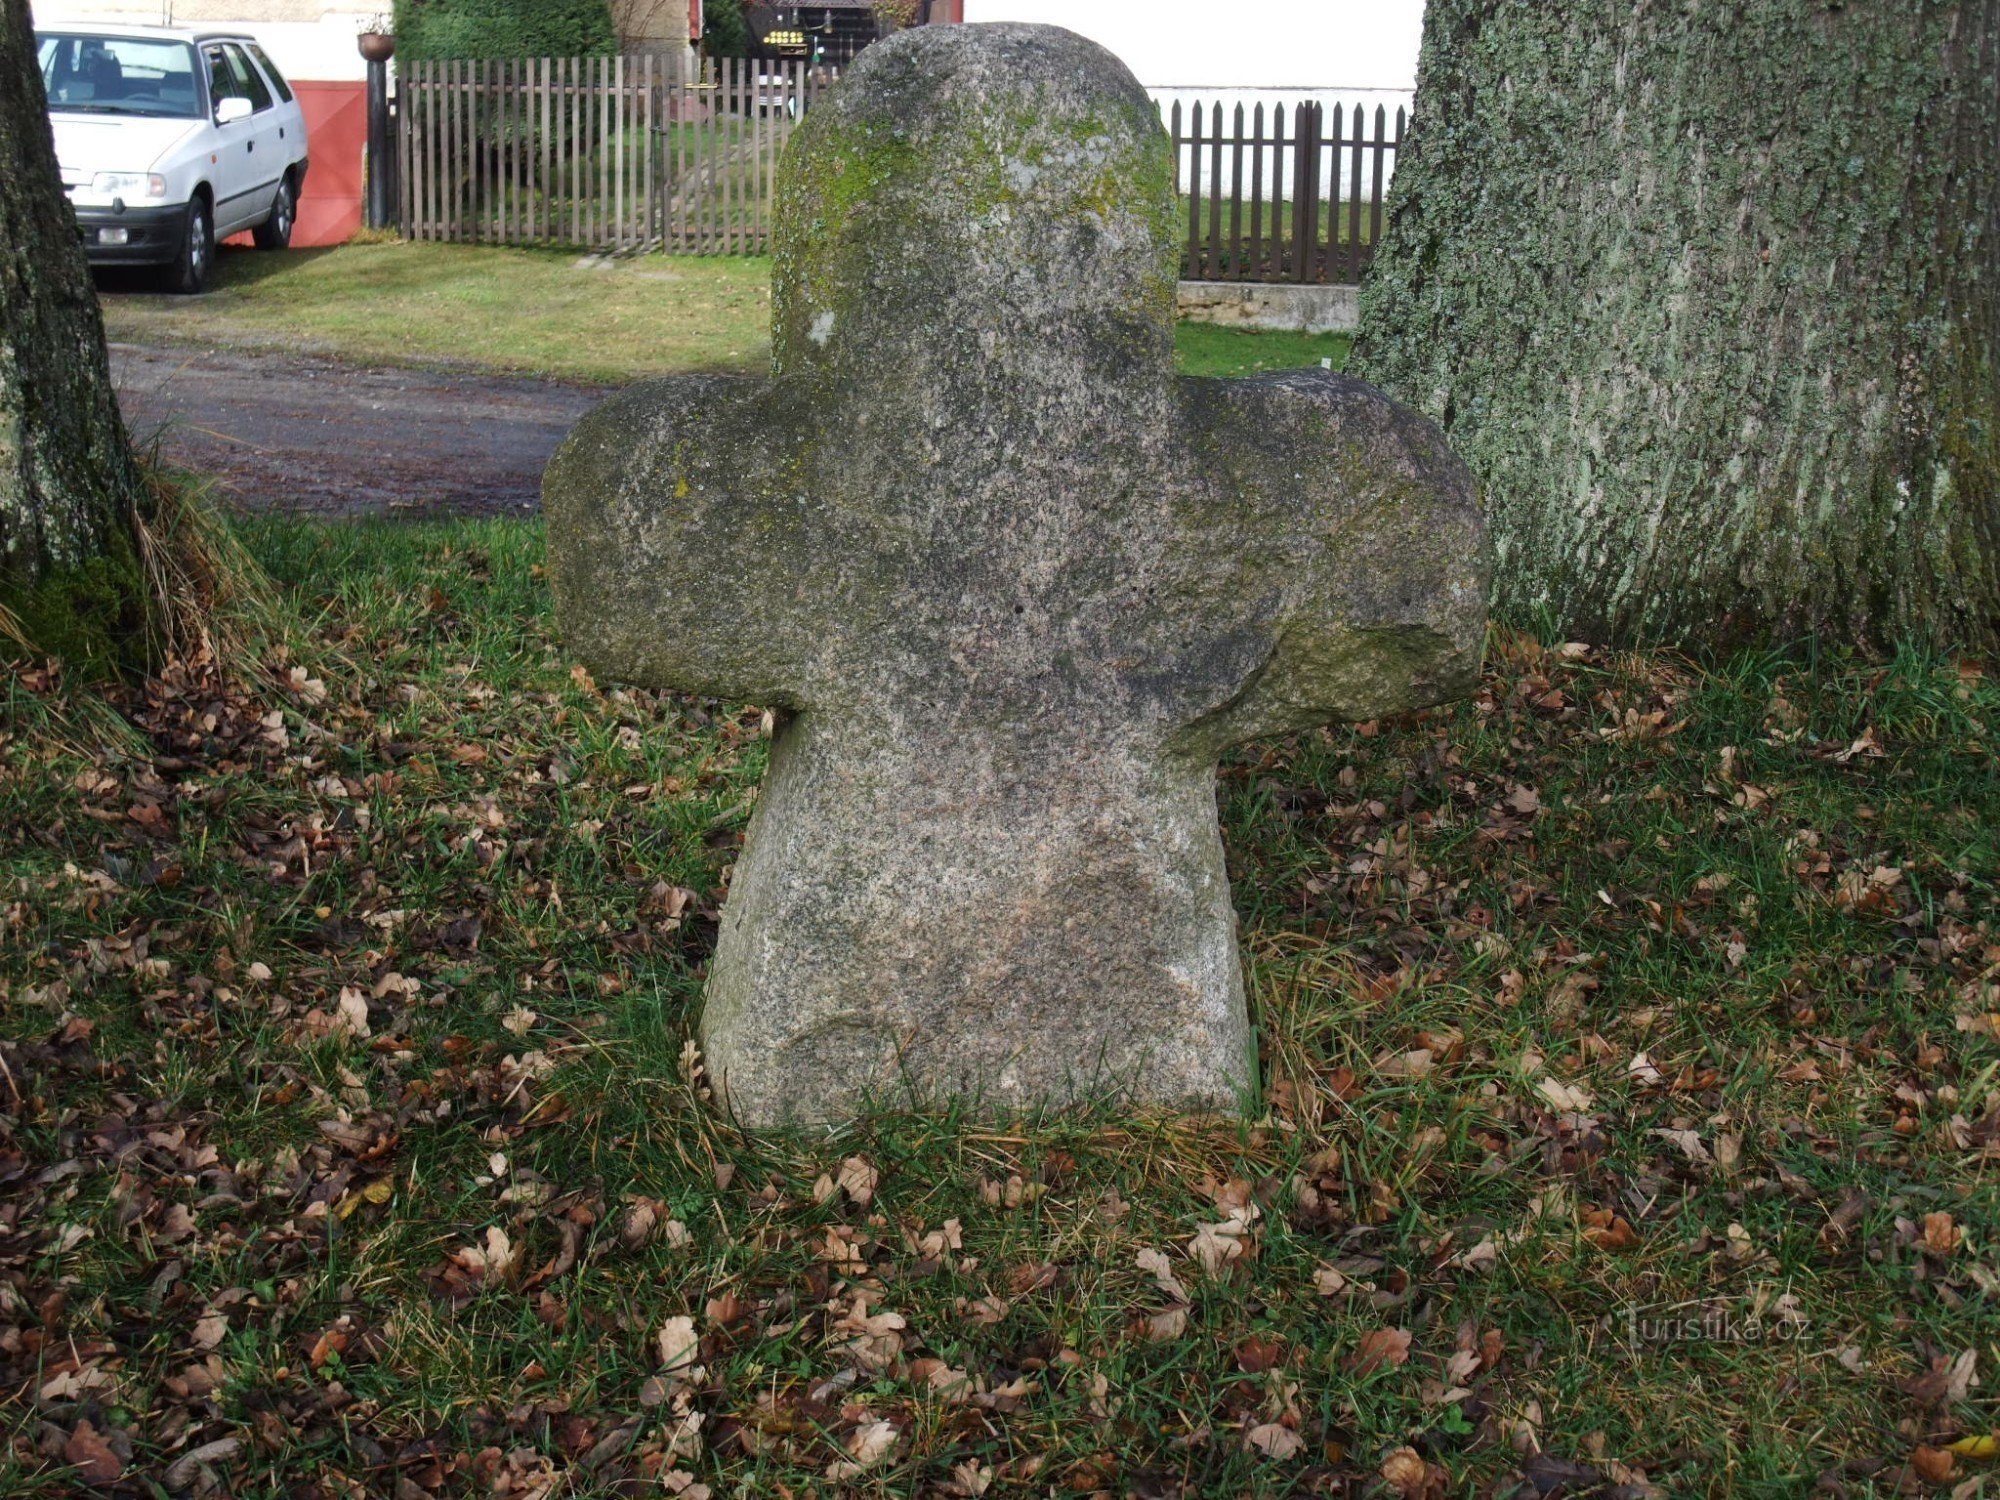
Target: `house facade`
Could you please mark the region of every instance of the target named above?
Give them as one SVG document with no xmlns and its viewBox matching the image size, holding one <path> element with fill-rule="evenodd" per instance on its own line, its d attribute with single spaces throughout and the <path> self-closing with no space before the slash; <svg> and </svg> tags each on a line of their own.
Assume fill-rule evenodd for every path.
<svg viewBox="0 0 2000 1500">
<path fill-rule="evenodd" d="M 33 15 L 36 26 L 101 23 L 239 26 L 257 37 L 289 79 L 355 82 L 365 77 L 365 66 L 356 50 L 355 36 L 384 22 L 391 0 L 162 0 L 33 0 Z M 610 0 L 613 19 L 625 50 L 689 54 L 701 35 L 702 0 Z"/>
</svg>

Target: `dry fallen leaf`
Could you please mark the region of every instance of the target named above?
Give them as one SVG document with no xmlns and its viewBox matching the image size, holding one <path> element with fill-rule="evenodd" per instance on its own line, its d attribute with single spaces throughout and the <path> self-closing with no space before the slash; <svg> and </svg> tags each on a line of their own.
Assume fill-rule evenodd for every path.
<svg viewBox="0 0 2000 1500">
<path fill-rule="evenodd" d="M 1252 1225 L 1259 1214 L 1257 1207 L 1252 1204 L 1236 1209 L 1220 1223 L 1200 1225 L 1189 1245 L 1189 1253 L 1208 1276 L 1216 1276 L 1246 1254 Z"/>
<path fill-rule="evenodd" d="M 1940 1257 L 1950 1256 L 1958 1250 L 1963 1238 L 1962 1232 L 1948 1212 L 1935 1212 L 1924 1215 L 1922 1222 L 1923 1245 L 1931 1253 Z"/>
<path fill-rule="evenodd" d="M 1158 1288 L 1179 1303 L 1185 1304 L 1191 1301 L 1183 1285 L 1173 1273 L 1170 1261 L 1164 1252 L 1155 1248 L 1141 1248 L 1134 1258 L 1139 1268 L 1152 1275 Z"/>
<path fill-rule="evenodd" d="M 1280 1423 L 1270 1422 L 1251 1427 L 1245 1434 L 1246 1445 L 1276 1460 L 1286 1460 L 1296 1455 L 1303 1446 L 1303 1440 L 1296 1431 Z"/>
<path fill-rule="evenodd" d="M 211 1308 L 197 1320 L 193 1333 L 193 1341 L 197 1348 L 212 1349 L 220 1345 L 229 1332 L 228 1314 Z"/>
<path fill-rule="evenodd" d="M 1911 1467 L 1921 1479 L 1930 1484 L 1942 1484 L 1952 1477 L 1955 1461 L 1952 1452 L 1926 1445 L 1918 1445 L 1911 1455 Z"/>
<path fill-rule="evenodd" d="M 857 1206 L 865 1207 L 873 1200 L 880 1173 L 864 1158 L 857 1155 L 842 1161 L 836 1183 Z"/>
<path fill-rule="evenodd" d="M 1611 1210 L 1592 1208 L 1584 1210 L 1582 1217 L 1584 1222 L 1583 1236 L 1585 1240 L 1600 1249 L 1613 1252 L 1620 1252 L 1634 1248 L 1640 1244 L 1639 1236 L 1628 1221 Z"/>
<path fill-rule="evenodd" d="M 1560 1112 L 1580 1114 L 1587 1111 L 1592 1104 L 1593 1096 L 1583 1088 L 1563 1083 L 1553 1078 L 1545 1077 L 1535 1084 L 1537 1093 L 1553 1108 Z"/>
<path fill-rule="evenodd" d="M 88 1420 L 80 1420 L 64 1446 L 64 1458 L 78 1470 L 77 1478 L 83 1483 L 93 1487 L 108 1487 L 117 1483 L 123 1473 L 124 1465 L 103 1434 L 99 1433 Z"/>
<path fill-rule="evenodd" d="M 338 1002 L 338 1012 L 333 1029 L 333 1034 L 345 1033 L 356 1038 L 365 1039 L 371 1035 L 368 1013 L 368 999 L 358 988 L 346 987 L 340 991 Z"/>
<path fill-rule="evenodd" d="M 1408 1360 L 1412 1334 L 1409 1330 L 1384 1328 L 1371 1331 L 1363 1335 L 1356 1352 L 1344 1361 L 1346 1368 L 1357 1375 L 1366 1375 L 1386 1366 L 1399 1366 Z"/>
<path fill-rule="evenodd" d="M 837 1461 L 828 1468 L 828 1477 L 837 1481 L 853 1478 L 880 1464 L 888 1455 L 897 1440 L 897 1431 L 890 1422 L 878 1420 L 858 1428 L 845 1444 L 848 1459 Z"/>
<path fill-rule="evenodd" d="M 1406 1500 L 1417 1500 L 1429 1486 L 1430 1466 L 1413 1448 L 1402 1447 L 1394 1450 L 1385 1457 L 1380 1469 L 1381 1477 Z"/>
<path fill-rule="evenodd" d="M 694 1365 L 698 1353 L 699 1339 L 694 1318 L 684 1315 L 679 1315 L 666 1320 L 657 1337 L 657 1347 L 662 1370 L 669 1373 L 687 1370 Z"/>
</svg>

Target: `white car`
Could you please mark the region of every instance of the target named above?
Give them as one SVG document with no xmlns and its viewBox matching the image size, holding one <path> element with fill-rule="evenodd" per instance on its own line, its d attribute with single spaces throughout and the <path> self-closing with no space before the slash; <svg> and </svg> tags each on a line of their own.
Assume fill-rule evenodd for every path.
<svg viewBox="0 0 2000 1500">
<path fill-rule="evenodd" d="M 306 122 L 291 89 L 255 41 L 237 32 L 155 27 L 94 25 L 38 29 L 37 50 L 63 182 L 92 262 L 159 265 L 171 289 L 193 293 L 206 287 L 219 239 L 251 229 L 261 249 L 282 249 L 288 244 L 309 161 Z"/>
</svg>

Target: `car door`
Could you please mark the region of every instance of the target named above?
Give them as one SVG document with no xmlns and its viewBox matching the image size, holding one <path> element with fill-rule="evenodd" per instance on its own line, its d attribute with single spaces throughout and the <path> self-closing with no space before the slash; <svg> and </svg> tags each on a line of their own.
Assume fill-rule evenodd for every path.
<svg viewBox="0 0 2000 1500">
<path fill-rule="evenodd" d="M 253 123 L 257 126 L 255 154 L 259 160 L 259 178 L 267 182 L 264 206 L 267 212 L 279 182 L 299 155 L 294 137 L 302 134 L 297 108 L 282 97 L 252 55 L 254 48 L 248 43 L 225 43 L 233 63 L 241 69 L 241 76 L 254 105 Z"/>
<path fill-rule="evenodd" d="M 254 42 L 245 42 L 245 49 L 254 65 L 258 68 L 277 96 L 278 129 L 284 158 L 288 164 L 297 165 L 308 159 L 308 141 L 303 109 L 282 74 L 265 51 Z"/>
<path fill-rule="evenodd" d="M 210 140 L 212 190 L 215 198 L 215 227 L 218 240 L 257 218 L 250 210 L 254 202 L 256 160 L 255 149 L 256 126 L 253 114 L 225 123 L 215 122 Z M 209 102 L 212 119 L 222 113 L 225 100 L 240 99 L 250 104 L 247 86 L 239 81 L 222 43 L 213 42 L 202 45 L 202 59 L 209 86 Z"/>
<path fill-rule="evenodd" d="M 225 234 L 262 223 L 269 213 L 275 191 L 289 164 L 284 125 L 273 93 L 236 42 L 209 43 L 204 51 L 210 54 L 211 79 L 217 90 L 217 99 L 232 97 L 247 100 L 251 110 L 249 117 L 220 128 L 224 158 L 234 160 L 236 168 L 226 189 L 218 188 L 218 233 Z"/>
</svg>

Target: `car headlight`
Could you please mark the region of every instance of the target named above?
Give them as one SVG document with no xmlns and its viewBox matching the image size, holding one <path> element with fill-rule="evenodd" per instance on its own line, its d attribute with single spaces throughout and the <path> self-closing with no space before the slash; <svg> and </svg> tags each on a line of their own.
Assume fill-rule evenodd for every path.
<svg viewBox="0 0 2000 1500">
<path fill-rule="evenodd" d="M 165 199 L 167 192 L 166 179 L 158 174 L 100 172 L 92 180 L 92 192 L 97 195 L 136 198 Z"/>
</svg>

